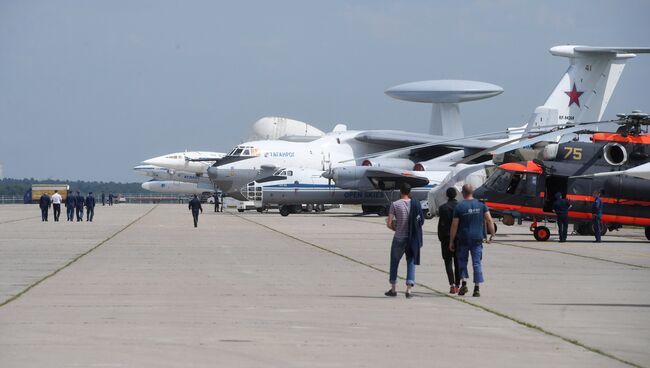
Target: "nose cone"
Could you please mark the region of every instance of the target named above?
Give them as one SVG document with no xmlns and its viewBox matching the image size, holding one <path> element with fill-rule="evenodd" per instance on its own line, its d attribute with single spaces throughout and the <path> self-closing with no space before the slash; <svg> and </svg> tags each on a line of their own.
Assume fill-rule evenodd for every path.
<svg viewBox="0 0 650 368">
<path fill-rule="evenodd" d="M 150 191 L 152 190 L 153 183 L 151 182 L 145 182 L 141 184 L 142 189 L 144 189 Z"/>
</svg>

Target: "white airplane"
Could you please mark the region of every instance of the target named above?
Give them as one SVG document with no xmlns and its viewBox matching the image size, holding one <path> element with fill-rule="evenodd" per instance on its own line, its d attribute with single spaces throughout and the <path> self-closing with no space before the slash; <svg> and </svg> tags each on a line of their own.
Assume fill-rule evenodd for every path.
<svg viewBox="0 0 650 368">
<path fill-rule="evenodd" d="M 434 169 L 450 172 L 451 168 L 444 156 L 451 153 L 467 156 L 494 146 L 498 141 L 489 141 L 484 139 L 494 137 L 494 133 L 463 138 L 385 130 L 347 131 L 344 126 L 339 125 L 331 133 L 310 142 L 294 142 L 282 140 L 254 141 L 238 145 L 224 159 L 207 170 L 212 181 L 230 195 L 241 198 L 240 188 L 253 180 L 271 175 L 279 168 L 288 167 L 311 169 L 323 171 L 358 164 L 428 171 Z M 550 49 L 553 55 L 570 58 L 570 66 L 544 104 L 537 108 L 523 127 L 508 129 L 508 136 L 520 135 L 524 131 L 530 133 L 568 123 L 597 120 L 601 118 L 622 72 L 626 60 L 635 56 L 633 52 L 650 52 L 650 48 L 559 46 Z M 448 101 L 456 103 L 499 93 L 500 87 L 479 88 L 471 89 L 472 83 L 457 88 L 449 81 L 428 81 L 394 87 L 386 92 L 393 95 L 410 96 L 413 101 L 440 102 Z M 489 155 L 469 163 L 485 162 L 490 159 Z M 448 125 L 446 119 L 438 119 L 443 128 Z"/>
<path fill-rule="evenodd" d="M 142 161 L 142 164 L 160 167 L 170 170 L 170 172 L 177 171 L 175 170 L 194 173 L 198 175 L 204 175 L 212 164 L 226 155 L 225 153 L 200 151 L 189 151 L 167 154 Z"/>
<path fill-rule="evenodd" d="M 165 181 L 154 180 L 142 183 L 142 188 L 149 191 L 161 193 L 197 194 L 207 193 L 214 193 L 215 189 L 213 186 L 209 187 L 204 187 L 197 183 L 193 183 L 176 181 Z"/>
<path fill-rule="evenodd" d="M 309 169 L 292 168 L 280 169 L 271 176 L 249 183 L 242 194 L 249 200 L 254 201 L 256 208 L 263 209 L 273 205 L 279 205 L 281 214 L 285 216 L 299 211 L 303 204 L 319 205 L 332 204 L 361 204 L 364 213 L 375 213 L 386 216 L 390 202 L 399 198 L 399 187 L 403 182 L 412 185 L 411 197 L 416 200 L 423 201 L 427 199 L 428 192 L 444 178 L 440 172 L 415 172 L 407 170 L 388 168 L 360 167 L 349 166 L 336 168 L 331 172 Z M 332 180 L 336 178 L 336 186 Z"/>
<path fill-rule="evenodd" d="M 147 176 L 154 179 L 142 184 L 143 189 L 155 192 L 168 193 L 197 194 L 208 192 L 212 193 L 216 191 L 212 182 L 206 176 L 197 174 L 192 172 L 180 171 L 175 170 L 152 165 L 139 165 L 134 167 L 134 171 L 141 175 Z"/>
</svg>

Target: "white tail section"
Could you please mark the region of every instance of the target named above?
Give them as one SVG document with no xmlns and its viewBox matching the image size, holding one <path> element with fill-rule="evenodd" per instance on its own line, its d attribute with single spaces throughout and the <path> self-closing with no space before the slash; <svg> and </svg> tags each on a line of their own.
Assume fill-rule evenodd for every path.
<svg viewBox="0 0 650 368">
<path fill-rule="evenodd" d="M 627 59 L 635 57 L 635 53 L 650 53 L 650 48 L 601 47 L 575 46 L 557 46 L 550 49 L 551 54 L 569 58 L 570 66 L 544 104 L 536 108 L 528 121 L 527 130 L 543 126 L 580 122 L 600 121 L 622 73 Z"/>
</svg>

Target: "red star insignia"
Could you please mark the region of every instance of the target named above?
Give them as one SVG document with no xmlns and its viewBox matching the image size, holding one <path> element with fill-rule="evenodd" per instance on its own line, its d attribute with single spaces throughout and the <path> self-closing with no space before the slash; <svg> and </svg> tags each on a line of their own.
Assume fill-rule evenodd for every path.
<svg viewBox="0 0 650 368">
<path fill-rule="evenodd" d="M 579 108 L 580 106 L 579 97 L 585 92 L 581 92 L 577 91 L 575 83 L 574 83 L 571 91 L 563 92 L 568 95 L 570 99 L 568 107 L 569 106 L 571 106 L 574 102 Z"/>
</svg>

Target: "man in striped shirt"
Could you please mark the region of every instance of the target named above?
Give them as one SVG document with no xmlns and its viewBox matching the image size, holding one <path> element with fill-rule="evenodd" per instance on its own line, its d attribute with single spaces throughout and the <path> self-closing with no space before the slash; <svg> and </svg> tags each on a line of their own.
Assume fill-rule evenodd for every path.
<svg viewBox="0 0 650 368">
<path fill-rule="evenodd" d="M 409 196 L 411 190 L 410 185 L 404 183 L 400 188 L 400 199 L 391 204 L 387 221 L 387 227 L 395 232 L 392 242 L 390 256 L 390 267 L 389 282 L 392 288 L 384 294 L 393 298 L 397 295 L 396 290 L 396 283 L 398 267 L 402 258 L 406 253 L 407 269 L 407 275 L 405 296 L 410 299 L 412 295 L 410 291 L 415 282 L 415 261 L 411 252 L 407 251 L 408 245 L 409 228 L 408 225 L 411 200 Z"/>
</svg>

